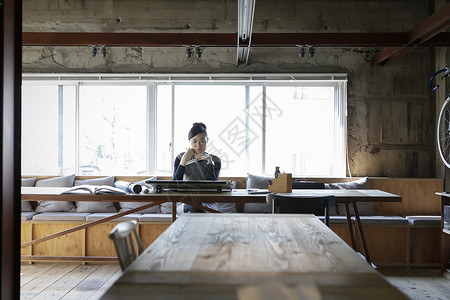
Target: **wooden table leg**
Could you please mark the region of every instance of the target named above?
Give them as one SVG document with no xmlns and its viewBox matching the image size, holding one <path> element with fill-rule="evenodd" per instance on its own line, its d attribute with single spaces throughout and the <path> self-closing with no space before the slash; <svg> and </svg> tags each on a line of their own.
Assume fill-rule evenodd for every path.
<svg viewBox="0 0 450 300">
<path fill-rule="evenodd" d="M 355 235 L 353 231 L 353 229 L 351 217 L 348 204 L 346 201 L 344 204 L 347 218 L 347 222 L 351 239 L 352 246 L 355 251 L 357 250 L 356 247 Z"/>
<path fill-rule="evenodd" d="M 172 202 L 172 223 L 176 221 L 177 215 L 177 202 Z"/>
<path fill-rule="evenodd" d="M 353 207 L 355 216 L 355 220 L 357 225 L 363 247 L 366 260 L 370 265 L 371 263 L 371 262 L 368 249 L 366 243 L 363 231 L 362 225 L 360 220 L 359 213 L 357 207 L 356 202 L 352 202 Z"/>
</svg>

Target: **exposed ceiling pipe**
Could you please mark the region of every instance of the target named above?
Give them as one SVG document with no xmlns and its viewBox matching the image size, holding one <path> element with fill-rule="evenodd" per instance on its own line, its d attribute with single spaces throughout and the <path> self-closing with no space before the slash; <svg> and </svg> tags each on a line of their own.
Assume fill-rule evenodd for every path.
<svg viewBox="0 0 450 300">
<path fill-rule="evenodd" d="M 247 64 L 248 60 L 251 43 L 252 32 L 254 15 L 255 5 L 255 0 L 238 0 L 238 30 L 237 53 L 237 64 L 243 63 Z"/>
</svg>

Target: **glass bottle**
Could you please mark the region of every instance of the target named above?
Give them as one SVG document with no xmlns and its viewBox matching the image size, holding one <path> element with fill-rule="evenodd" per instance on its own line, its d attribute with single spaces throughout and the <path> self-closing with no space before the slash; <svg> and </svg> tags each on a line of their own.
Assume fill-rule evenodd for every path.
<svg viewBox="0 0 450 300">
<path fill-rule="evenodd" d="M 280 173 L 280 170 L 278 166 L 275 167 L 274 178 L 278 178 L 278 174 Z"/>
</svg>

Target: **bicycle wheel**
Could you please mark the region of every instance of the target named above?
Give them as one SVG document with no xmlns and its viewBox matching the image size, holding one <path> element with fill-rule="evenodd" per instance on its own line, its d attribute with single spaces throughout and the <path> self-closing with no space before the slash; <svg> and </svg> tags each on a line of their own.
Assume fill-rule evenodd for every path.
<svg viewBox="0 0 450 300">
<path fill-rule="evenodd" d="M 439 117 L 437 127 L 437 142 L 440 156 L 445 165 L 450 169 L 450 97 L 447 98 L 442 107 Z"/>
</svg>

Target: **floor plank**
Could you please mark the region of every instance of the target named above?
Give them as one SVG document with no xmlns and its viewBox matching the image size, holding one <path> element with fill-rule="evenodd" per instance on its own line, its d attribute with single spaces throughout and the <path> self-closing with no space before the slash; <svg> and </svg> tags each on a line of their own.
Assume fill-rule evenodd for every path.
<svg viewBox="0 0 450 300">
<path fill-rule="evenodd" d="M 121 269 L 122 268 L 118 268 L 117 272 L 113 274 L 109 280 L 105 282 L 105 284 L 100 288 L 90 297 L 89 296 L 89 300 L 96 300 L 101 298 L 106 292 L 123 273 Z"/>
<path fill-rule="evenodd" d="M 21 299 L 74 299 L 78 300 L 85 299 L 95 300 L 100 299 L 106 291 L 120 276 L 122 272 L 118 264 L 98 265 L 100 264 L 87 265 L 65 264 L 43 264 L 21 265 Z M 392 285 L 400 290 L 408 297 L 413 300 L 432 299 L 449 299 L 450 291 L 450 274 L 440 276 L 439 269 L 425 269 L 419 268 L 415 269 L 395 268 L 378 268 L 378 270 Z"/>
<path fill-rule="evenodd" d="M 117 265 L 101 265 L 99 268 L 90 274 L 74 288 L 61 299 L 68 300 L 72 300 L 87 299 L 97 292 L 101 288 L 102 288 L 107 281 L 115 274 L 120 267 Z"/>
<path fill-rule="evenodd" d="M 393 268 L 383 268 L 379 270 L 392 285 L 404 293 L 409 298 L 413 300 L 431 299 L 442 300 L 446 300 L 450 299 L 450 279 L 448 275 L 440 276 L 440 269 L 415 269 Z"/>
<path fill-rule="evenodd" d="M 20 277 L 21 287 L 37 277 L 42 274 L 48 271 L 52 268 L 56 266 L 56 264 L 36 264 L 34 265 L 30 265 L 25 268 L 24 269 L 21 264 L 21 274 Z"/>
<path fill-rule="evenodd" d="M 21 287 L 21 299 L 32 299 L 40 293 L 49 287 L 57 281 L 62 277 L 77 267 L 77 265 L 73 264 L 58 264 L 46 271 L 42 273 Z"/>
<path fill-rule="evenodd" d="M 36 296 L 33 300 L 58 299 L 67 294 L 84 280 L 92 273 L 98 269 L 101 265 L 79 265 L 74 269 L 70 272 L 66 274 L 46 289 Z"/>
</svg>

